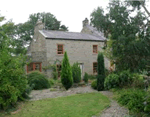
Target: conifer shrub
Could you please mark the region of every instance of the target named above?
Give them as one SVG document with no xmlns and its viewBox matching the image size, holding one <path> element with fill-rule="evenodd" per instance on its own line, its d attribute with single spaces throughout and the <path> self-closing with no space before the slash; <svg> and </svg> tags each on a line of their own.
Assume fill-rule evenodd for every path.
<svg viewBox="0 0 150 117">
<path fill-rule="evenodd" d="M 62 63 L 61 76 L 61 81 L 66 90 L 67 90 L 71 87 L 73 83 L 72 72 L 69 61 L 67 54 L 67 52 L 65 52 L 64 57 Z"/>
<path fill-rule="evenodd" d="M 105 76 L 105 72 L 104 61 L 104 57 L 102 53 L 99 53 L 98 56 L 97 60 L 98 64 L 98 70 L 97 68 L 98 73 L 97 78 L 97 90 L 100 91 L 104 89 L 104 84 Z"/>
<path fill-rule="evenodd" d="M 99 75 L 98 73 L 97 78 L 97 90 L 100 91 L 104 90 L 104 84 L 105 76 L 103 75 Z"/>
<path fill-rule="evenodd" d="M 88 82 L 89 75 L 85 72 L 84 77 L 83 79 L 85 83 L 89 83 Z"/>
<path fill-rule="evenodd" d="M 81 80 L 81 70 L 79 64 L 77 62 L 73 64 L 72 68 L 72 72 L 73 82 L 75 83 L 79 83 Z"/>
<path fill-rule="evenodd" d="M 50 84 L 48 80 L 45 75 L 38 71 L 34 71 L 30 73 L 27 75 L 28 82 L 30 87 L 33 87 L 33 89 L 38 90 L 43 89 L 50 88 Z"/>
</svg>

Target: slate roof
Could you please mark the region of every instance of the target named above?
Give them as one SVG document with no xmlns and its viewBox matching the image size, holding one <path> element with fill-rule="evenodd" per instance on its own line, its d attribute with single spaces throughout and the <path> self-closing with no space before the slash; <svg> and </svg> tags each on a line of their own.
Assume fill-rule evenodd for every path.
<svg viewBox="0 0 150 117">
<path fill-rule="evenodd" d="M 98 35 L 94 36 L 96 35 L 84 34 L 86 33 L 72 32 L 61 31 L 47 30 L 40 30 L 39 32 L 47 39 L 57 39 L 72 40 L 76 40 L 91 41 L 105 41 L 106 40 L 102 35 Z"/>
</svg>

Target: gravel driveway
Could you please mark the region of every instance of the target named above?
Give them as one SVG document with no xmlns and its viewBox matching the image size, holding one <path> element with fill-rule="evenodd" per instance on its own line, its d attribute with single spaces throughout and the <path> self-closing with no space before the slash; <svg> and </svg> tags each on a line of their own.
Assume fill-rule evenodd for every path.
<svg viewBox="0 0 150 117">
<path fill-rule="evenodd" d="M 90 86 L 85 86 L 87 87 L 82 87 L 72 88 L 67 91 L 50 91 L 50 89 L 40 90 L 33 90 L 30 95 L 31 98 L 30 101 L 39 100 L 47 98 L 54 98 L 59 97 L 66 96 L 74 94 L 84 93 L 97 92 L 97 91 L 92 89 Z M 107 96 L 110 99 L 111 103 L 110 107 L 104 110 L 99 117 L 127 117 L 128 115 L 128 109 L 125 108 L 120 106 L 119 104 L 118 106 L 118 103 L 112 99 L 113 93 L 108 91 L 103 91 L 99 92 L 102 93 L 102 94 Z M 96 117 L 98 116 L 94 116 L 92 117 Z"/>
</svg>

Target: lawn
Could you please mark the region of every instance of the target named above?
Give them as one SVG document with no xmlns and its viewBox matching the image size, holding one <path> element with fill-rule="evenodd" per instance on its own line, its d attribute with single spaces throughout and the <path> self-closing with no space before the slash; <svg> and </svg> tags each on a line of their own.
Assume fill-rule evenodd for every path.
<svg viewBox="0 0 150 117">
<path fill-rule="evenodd" d="M 108 98 L 99 93 L 89 93 L 85 94 L 78 94 L 70 96 L 65 97 L 53 98 L 46 99 L 35 101 L 30 101 L 25 103 L 20 112 L 17 113 L 13 115 L 8 115 L 7 117 L 45 117 L 91 117 L 92 115 L 96 115 L 102 111 L 104 109 L 109 106 L 110 102 Z"/>
</svg>

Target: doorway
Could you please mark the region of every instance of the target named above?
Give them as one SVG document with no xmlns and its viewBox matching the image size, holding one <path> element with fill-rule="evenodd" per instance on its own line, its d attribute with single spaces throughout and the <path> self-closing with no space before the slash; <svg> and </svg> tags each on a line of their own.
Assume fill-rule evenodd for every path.
<svg viewBox="0 0 150 117">
<path fill-rule="evenodd" d="M 83 63 L 79 63 L 81 71 L 81 78 L 83 78 L 83 74 L 84 64 Z"/>
</svg>

